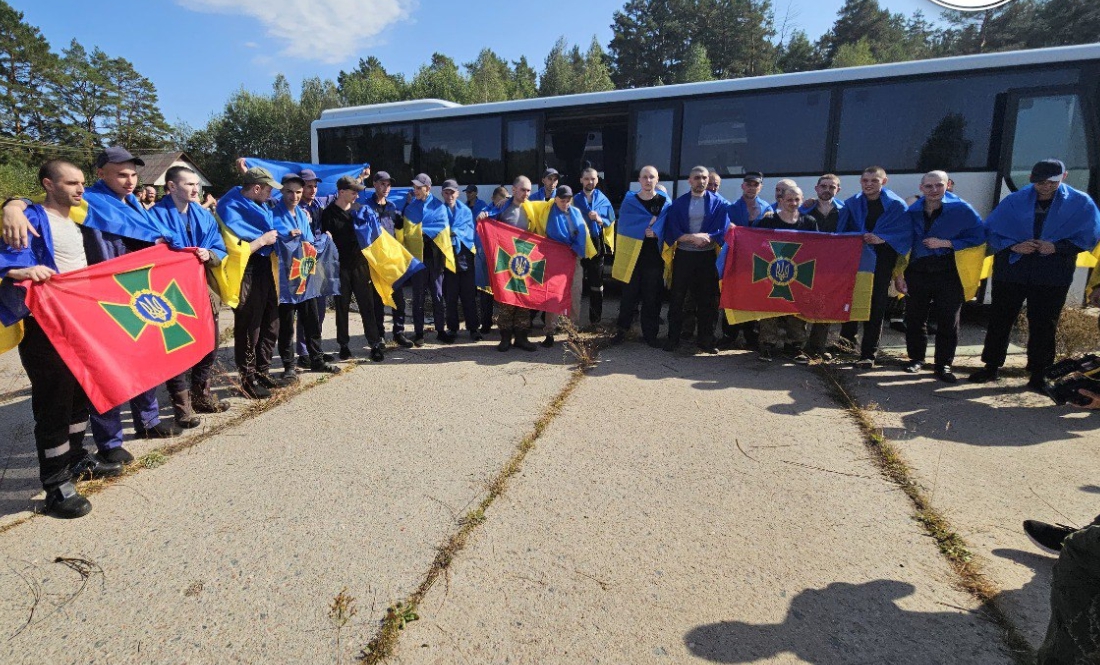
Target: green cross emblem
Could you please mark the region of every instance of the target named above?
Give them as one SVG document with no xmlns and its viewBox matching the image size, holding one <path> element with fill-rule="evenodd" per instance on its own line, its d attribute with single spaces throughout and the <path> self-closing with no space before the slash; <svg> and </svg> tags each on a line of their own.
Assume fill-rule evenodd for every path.
<svg viewBox="0 0 1100 665">
<path fill-rule="evenodd" d="M 769 241 L 774 258 L 769 260 L 758 255 L 753 254 L 753 274 L 752 283 L 768 280 L 772 282 L 772 290 L 768 298 L 780 298 L 791 302 L 795 300 L 791 285 L 797 283 L 809 289 L 813 288 L 816 260 L 797 263 L 794 259 L 803 245 L 800 243 Z"/>
<path fill-rule="evenodd" d="M 197 314 L 176 282 L 172 280 L 162 292 L 155 291 L 151 285 L 150 275 L 153 266 L 116 274 L 113 279 L 131 296 L 128 303 L 98 302 L 110 318 L 121 327 L 132 340 L 137 341 L 149 326 L 159 329 L 167 354 L 193 344 L 195 339 L 179 321 L 179 317 L 197 318 Z"/>
<path fill-rule="evenodd" d="M 509 274 L 508 282 L 504 285 L 505 290 L 523 295 L 529 294 L 528 283 L 529 279 L 542 286 L 545 280 L 546 259 L 533 260 L 531 254 L 537 245 L 529 241 L 517 239 L 514 242 L 515 254 L 508 254 L 503 247 L 498 246 L 496 256 L 494 274 L 505 272 Z"/>
</svg>

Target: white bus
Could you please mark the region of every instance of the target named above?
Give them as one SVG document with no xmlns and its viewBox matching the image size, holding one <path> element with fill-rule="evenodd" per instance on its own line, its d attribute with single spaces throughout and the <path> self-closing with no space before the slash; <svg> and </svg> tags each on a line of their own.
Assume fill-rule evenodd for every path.
<svg viewBox="0 0 1100 665">
<path fill-rule="evenodd" d="M 687 174 L 695 164 L 714 168 L 724 179 L 721 192 L 730 200 L 740 196 L 738 175 L 755 170 L 766 174 L 764 198 L 771 200 L 769 184 L 780 178 L 793 178 L 809 195 L 818 176 L 829 171 L 842 177 L 842 197 L 858 193 L 858 178 L 865 166 L 880 165 L 890 173 L 890 188 L 904 197 L 917 194 L 920 175 L 935 168 L 949 171 L 956 184 L 955 191 L 986 215 L 1001 198 L 1027 183 L 1031 165 L 1042 158 L 1056 157 L 1068 164 L 1069 184 L 1097 198 L 1100 186 L 1100 44 L 1093 44 L 604 92 L 463 106 L 436 99 L 326 110 L 312 125 L 312 159 L 319 163 L 372 163 L 406 186 L 415 173 L 427 172 L 437 184 L 447 177 L 481 187 L 480 197 L 488 200 L 488 188 L 527 174 L 535 183 L 545 167 L 557 168 L 564 183 L 577 187 L 582 169 L 590 164 L 602 174 L 601 186 L 616 206 L 646 164 L 656 165 L 666 189 L 677 196 L 687 191 Z"/>
</svg>

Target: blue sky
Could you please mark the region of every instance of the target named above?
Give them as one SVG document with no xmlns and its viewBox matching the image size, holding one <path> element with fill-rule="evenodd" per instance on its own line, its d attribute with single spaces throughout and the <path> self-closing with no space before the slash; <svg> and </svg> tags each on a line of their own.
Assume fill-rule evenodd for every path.
<svg viewBox="0 0 1100 665">
<path fill-rule="evenodd" d="M 389 70 L 412 76 L 437 50 L 461 63 L 472 61 L 486 45 L 510 61 L 524 55 L 537 70 L 559 36 L 586 47 L 594 34 L 606 48 L 613 12 L 621 8 L 624 0 L 556 0 L 543 18 L 537 18 L 536 4 L 486 0 L 470 4 L 424 0 L 154 0 L 148 3 L 95 3 L 84 0 L 6 0 L 40 30 L 58 52 L 76 37 L 87 49 L 97 45 L 112 57 L 125 57 L 157 86 L 161 107 L 170 123 L 182 119 L 197 128 L 222 109 L 227 98 L 237 89 L 267 92 L 277 72 L 287 76 L 295 90 L 303 77 L 335 78 L 340 69 L 352 69 L 361 57 L 376 55 Z M 789 8 L 794 23 L 815 38 L 830 27 L 843 0 L 774 0 L 778 24 Z M 939 17 L 939 8 L 929 0 L 880 0 L 880 5 L 907 15 L 920 8 L 929 18 Z M 522 32 L 508 29 L 518 21 L 525 27 Z"/>
</svg>

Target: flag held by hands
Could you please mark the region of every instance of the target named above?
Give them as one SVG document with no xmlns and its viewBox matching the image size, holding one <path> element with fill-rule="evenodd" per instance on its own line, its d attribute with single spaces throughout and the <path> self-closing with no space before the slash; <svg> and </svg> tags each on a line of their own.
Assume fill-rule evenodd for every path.
<svg viewBox="0 0 1100 665">
<path fill-rule="evenodd" d="M 572 282 L 577 257 L 571 246 L 535 234 L 520 230 L 498 221 L 487 219 L 478 223 L 478 230 L 488 264 L 489 280 L 495 300 L 501 303 L 556 314 L 564 314 L 570 309 Z"/>
</svg>

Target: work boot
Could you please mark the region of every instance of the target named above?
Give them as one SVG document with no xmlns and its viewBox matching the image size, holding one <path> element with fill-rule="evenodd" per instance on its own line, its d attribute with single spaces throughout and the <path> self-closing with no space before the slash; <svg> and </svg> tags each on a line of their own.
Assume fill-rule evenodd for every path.
<svg viewBox="0 0 1100 665">
<path fill-rule="evenodd" d="M 371 362 L 382 362 L 385 358 L 385 342 L 379 342 L 372 347 L 369 355 Z"/>
<path fill-rule="evenodd" d="M 552 334 L 547 334 L 542 342 L 540 343 L 542 347 L 547 348 L 552 348 L 555 342 L 554 335 Z"/>
<path fill-rule="evenodd" d="M 159 423 L 146 429 L 143 425 L 140 429 L 135 426 L 135 435 L 140 438 L 153 439 L 169 438 L 177 436 L 182 433 L 182 429 L 164 422 L 157 422 Z"/>
<path fill-rule="evenodd" d="M 219 400 L 214 397 L 210 390 L 208 381 L 205 385 L 201 384 L 193 384 L 191 390 L 191 397 L 192 407 L 195 412 L 202 413 L 220 413 L 228 410 L 230 406 L 228 402 L 223 400 Z"/>
<path fill-rule="evenodd" d="M 202 422 L 195 414 L 193 410 L 189 391 L 185 390 L 171 394 L 171 401 L 176 423 L 181 429 L 188 429 L 196 427 Z"/>
<path fill-rule="evenodd" d="M 94 454 L 86 453 L 83 458 L 70 466 L 69 470 L 74 482 L 78 480 L 89 478 L 93 479 L 119 476 L 124 469 L 122 462 L 113 462 L 103 458 L 98 453 Z"/>
<path fill-rule="evenodd" d="M 393 341 L 399 346 L 403 348 L 413 348 L 413 342 L 406 337 L 403 333 L 395 333 L 393 336 Z"/>
<path fill-rule="evenodd" d="M 93 507 L 85 497 L 78 493 L 72 482 L 67 482 L 47 492 L 45 502 L 45 513 L 58 518 L 67 519 L 79 518 L 89 513 Z"/>
<path fill-rule="evenodd" d="M 501 340 L 497 347 L 497 351 L 505 352 L 509 350 L 512 346 L 513 334 L 509 332 L 501 331 Z"/>
<path fill-rule="evenodd" d="M 529 352 L 533 352 L 537 350 L 536 346 L 528 340 L 528 335 L 526 331 L 515 332 L 515 337 L 514 344 L 516 347 Z"/>
<path fill-rule="evenodd" d="M 252 377 L 241 381 L 241 392 L 247 397 L 253 399 L 265 399 L 271 396 L 270 392 L 265 386 L 255 381 Z"/>
</svg>

